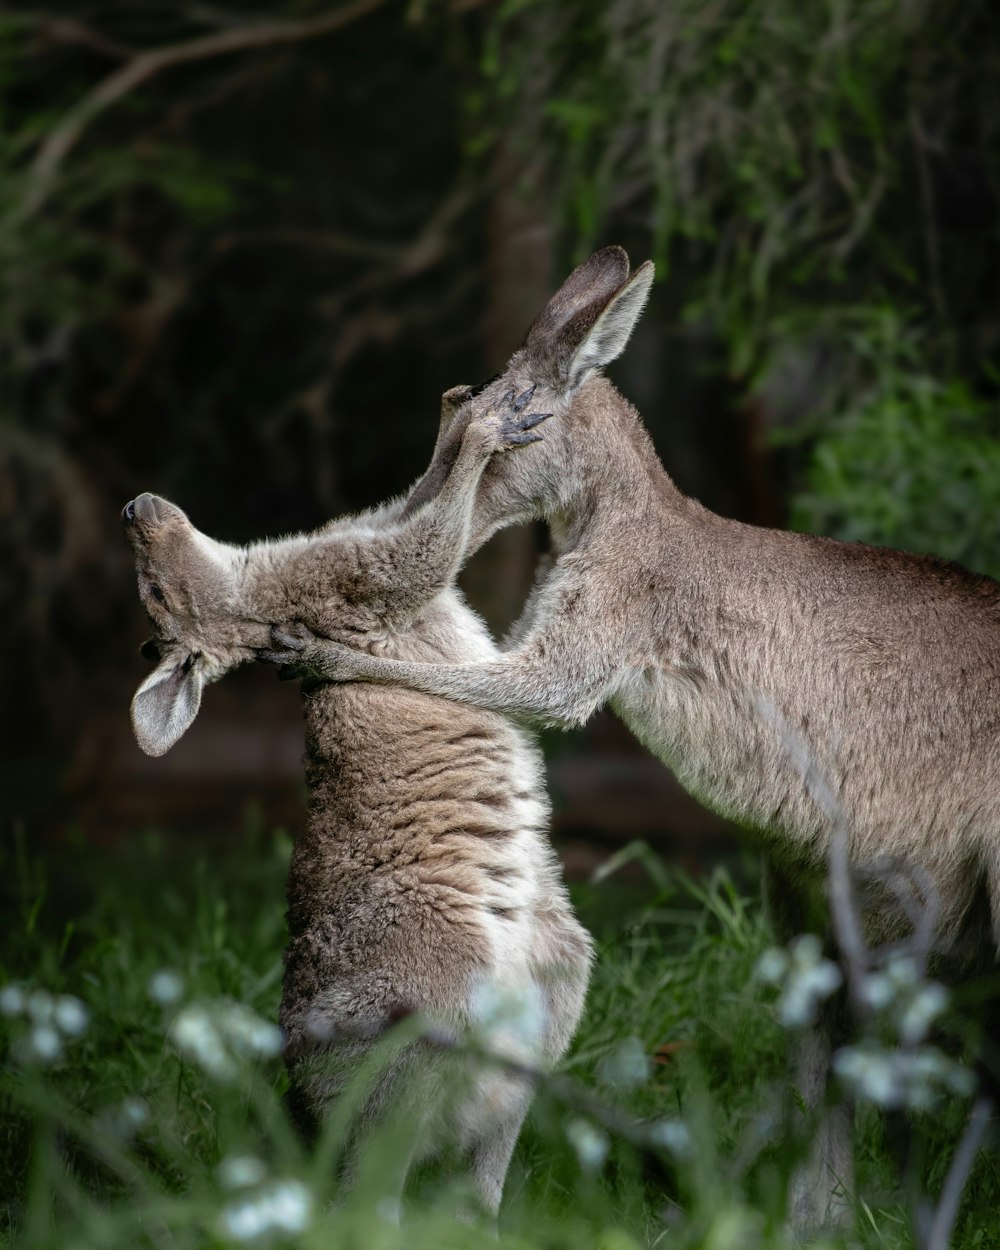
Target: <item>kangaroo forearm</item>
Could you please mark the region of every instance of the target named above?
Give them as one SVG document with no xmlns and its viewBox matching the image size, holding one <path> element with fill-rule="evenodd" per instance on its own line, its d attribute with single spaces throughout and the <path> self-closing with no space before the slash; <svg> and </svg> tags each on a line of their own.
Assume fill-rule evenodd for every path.
<svg viewBox="0 0 1000 1250">
<path fill-rule="evenodd" d="M 403 518 L 411 517 L 426 504 L 437 498 L 444 486 L 449 481 L 461 447 L 463 429 L 452 428 L 440 434 L 428 469 L 411 490 L 401 512 Z"/>
<path fill-rule="evenodd" d="M 477 456 L 473 447 L 463 450 L 441 490 L 416 512 L 406 515 L 388 538 L 389 549 L 382 563 L 384 575 L 380 587 L 387 612 L 396 615 L 417 610 L 453 581 L 464 561 L 469 541 L 477 487 L 488 457 Z"/>
<path fill-rule="evenodd" d="M 582 724 L 595 708 L 598 699 L 583 697 L 547 669 L 522 657 L 512 657 L 480 664 L 444 665 L 397 661 L 359 652 L 351 654 L 350 677 L 357 680 L 399 685 L 425 693 L 449 698 L 505 714 L 527 718 L 551 725 L 564 726 Z M 330 678 L 344 678 L 343 667 L 334 660 L 327 674 Z M 309 660 L 316 665 L 316 648 Z"/>
</svg>

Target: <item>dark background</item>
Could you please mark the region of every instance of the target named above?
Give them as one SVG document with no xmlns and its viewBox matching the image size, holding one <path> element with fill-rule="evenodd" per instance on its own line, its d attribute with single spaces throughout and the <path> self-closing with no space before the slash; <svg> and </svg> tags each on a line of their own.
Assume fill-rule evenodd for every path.
<svg viewBox="0 0 1000 1250">
<path fill-rule="evenodd" d="M 132 741 L 127 704 L 147 669 L 137 652 L 146 630 L 118 512 L 145 488 L 176 500 L 203 531 L 234 542 L 310 527 L 406 489 L 428 462 L 442 390 L 495 372 L 569 267 L 608 241 L 658 261 L 656 295 L 613 379 L 644 414 L 667 468 L 681 487 L 725 515 L 940 552 L 996 573 L 1000 462 L 997 406 L 1000 267 L 1000 9 L 985 0 L 894 4 L 855 0 L 830 8 L 785 0 L 663 4 L 656 0 L 500 5 L 481 3 L 108 3 L 34 4 L 0 17 L 0 543 L 4 834 L 113 841 L 150 825 L 187 837 L 231 839 L 250 821 L 296 825 L 302 808 L 298 695 L 267 670 L 243 670 L 208 691 L 196 725 L 166 758 L 147 760 Z M 558 834 L 581 858 L 639 836 L 691 858 L 722 832 L 606 714 L 578 735 L 547 737 Z M 499 631 L 517 615 L 542 537 L 527 528 L 500 534 L 463 574 L 470 600 Z"/>
</svg>

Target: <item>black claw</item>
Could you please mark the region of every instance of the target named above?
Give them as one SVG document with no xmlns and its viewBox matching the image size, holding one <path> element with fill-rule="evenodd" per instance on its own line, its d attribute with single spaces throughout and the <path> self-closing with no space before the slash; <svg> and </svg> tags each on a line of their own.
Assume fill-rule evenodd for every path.
<svg viewBox="0 0 1000 1250">
<path fill-rule="evenodd" d="M 499 403 L 499 407 L 509 407 L 514 401 L 515 392 L 514 388 L 510 388 L 502 397 Z"/>
<path fill-rule="evenodd" d="M 527 406 L 534 394 L 537 384 L 532 384 L 530 388 L 523 392 L 513 403 L 513 412 L 520 412 Z"/>
<path fill-rule="evenodd" d="M 531 443 L 543 441 L 543 436 L 539 434 L 526 433 L 509 435 L 508 443 L 515 445 L 523 445 Z"/>
<path fill-rule="evenodd" d="M 531 429 L 548 419 L 554 414 L 551 413 L 538 413 L 534 414 L 529 414 L 518 423 L 519 430 L 526 430 Z"/>
</svg>

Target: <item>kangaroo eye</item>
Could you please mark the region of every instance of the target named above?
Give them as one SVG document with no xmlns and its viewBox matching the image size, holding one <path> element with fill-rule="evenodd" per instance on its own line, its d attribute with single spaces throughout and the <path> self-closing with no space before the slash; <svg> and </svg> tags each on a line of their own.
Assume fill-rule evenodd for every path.
<svg viewBox="0 0 1000 1250">
<path fill-rule="evenodd" d="M 154 599 L 161 604 L 165 605 L 166 601 L 165 596 L 158 584 L 152 583 L 149 588 Z"/>
</svg>

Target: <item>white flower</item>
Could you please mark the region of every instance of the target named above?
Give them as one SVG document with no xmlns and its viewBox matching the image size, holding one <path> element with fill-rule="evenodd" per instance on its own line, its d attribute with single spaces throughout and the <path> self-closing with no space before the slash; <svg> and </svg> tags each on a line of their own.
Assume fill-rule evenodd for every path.
<svg viewBox="0 0 1000 1250">
<path fill-rule="evenodd" d="M 151 976 L 147 984 L 147 992 L 150 998 L 161 1005 L 168 1006 L 175 1004 L 181 999 L 184 991 L 184 981 L 178 972 L 168 969 L 161 969 Z"/>
<path fill-rule="evenodd" d="M 861 981 L 858 992 L 859 999 L 872 1009 L 876 1011 L 882 1010 L 892 1002 L 896 994 L 897 986 L 885 973 L 873 973 L 864 977 Z"/>
<path fill-rule="evenodd" d="M 86 1030 L 89 1020 L 89 1011 L 83 1002 L 72 996 L 65 995 L 58 998 L 55 1004 L 53 1013 L 56 1025 L 63 1034 L 69 1037 L 79 1036 Z"/>
<path fill-rule="evenodd" d="M 9 984 L 0 989 L 0 1014 L 9 1017 L 13 1017 L 23 1014 L 27 1005 L 27 1000 L 24 990 L 19 986 Z"/>
<path fill-rule="evenodd" d="M 872 1045 L 864 1044 L 842 1048 L 833 1056 L 833 1068 L 838 1077 L 858 1096 L 884 1107 L 898 1106 L 899 1091 L 891 1053 Z"/>
<path fill-rule="evenodd" d="M 246 1198 L 225 1205 L 220 1214 L 220 1223 L 223 1234 L 239 1241 L 254 1240 L 268 1229 L 266 1215 L 260 1203 L 256 1199 Z"/>
<path fill-rule="evenodd" d="M 920 979 L 920 971 L 917 963 L 912 956 L 896 953 L 888 961 L 885 967 L 885 972 L 897 989 L 909 988 L 917 984 Z"/>
<path fill-rule="evenodd" d="M 806 935 L 799 939 L 793 953 L 792 963 L 779 1004 L 779 1015 L 785 1027 L 801 1027 L 813 1023 L 818 1005 L 838 989 L 842 983 L 842 976 L 837 965 L 821 957 L 818 940 L 806 947 L 804 941 L 814 935 Z"/>
<path fill-rule="evenodd" d="M 244 1004 L 219 1002 L 212 1004 L 189 1003 L 180 1009 L 169 1026 L 169 1037 L 180 1052 L 197 1063 L 212 1076 L 220 1080 L 230 1080 L 238 1073 L 240 1059 L 276 1056 L 282 1050 L 283 1036 L 278 1027 L 263 1019 Z"/>
<path fill-rule="evenodd" d="M 306 1185 L 296 1179 L 284 1179 L 276 1182 L 252 1195 L 246 1195 L 225 1205 L 220 1214 L 220 1226 L 224 1236 L 241 1241 L 249 1241 L 273 1233 L 297 1234 L 306 1231 L 311 1224 L 313 1204 L 312 1195 Z"/>
<path fill-rule="evenodd" d="M 267 1214 L 272 1228 L 289 1233 L 300 1233 L 305 1231 L 311 1223 L 312 1209 L 312 1195 L 304 1183 L 293 1179 L 277 1181 L 265 1196 Z"/>
<path fill-rule="evenodd" d="M 871 1042 L 841 1049 L 834 1056 L 833 1067 L 838 1076 L 857 1095 L 889 1110 L 904 1107 L 911 1110 L 928 1110 L 938 1103 L 942 1094 L 949 1092 L 962 1096 L 970 1095 L 975 1085 L 972 1074 L 934 1048 L 925 1046 L 912 1050 L 890 1050 Z"/>
<path fill-rule="evenodd" d="M 793 968 L 808 969 L 818 964 L 822 958 L 822 948 L 820 940 L 816 934 L 807 933 L 798 936 L 789 943 L 789 954 Z"/>
<path fill-rule="evenodd" d="M 235 1065 L 226 1051 L 219 1033 L 205 1008 L 195 1003 L 182 1008 L 171 1023 L 168 1034 L 172 1042 L 181 1053 L 198 1064 L 213 1077 L 224 1080 L 235 1075 Z"/>
<path fill-rule="evenodd" d="M 905 1043 L 912 1044 L 923 1040 L 934 1020 L 944 1012 L 948 1004 L 948 994 L 939 983 L 929 982 L 917 988 L 898 1018 L 898 1027 L 901 1040 Z"/>
<path fill-rule="evenodd" d="M 484 1046 L 496 1053 L 515 1058 L 529 1058 L 537 1053 L 545 1024 L 544 1002 L 539 987 L 533 984 L 526 986 L 509 986 L 490 980 L 483 980 L 474 986 L 469 1000 L 469 1013 L 474 1025 L 474 1032 Z"/>
<path fill-rule="evenodd" d="M 394 1197 L 383 1197 L 376 1203 L 376 1211 L 380 1219 L 387 1223 L 394 1225 L 399 1225 L 402 1217 L 402 1205 L 399 1199 Z"/>
<path fill-rule="evenodd" d="M 227 1189 L 238 1189 L 256 1185 L 263 1181 L 266 1175 L 265 1165 L 258 1157 L 250 1155 L 232 1155 L 225 1158 L 218 1166 L 216 1174 L 221 1186 Z"/>
<path fill-rule="evenodd" d="M 778 985 L 784 978 L 788 969 L 788 955 L 782 948 L 772 947 L 763 952 L 757 962 L 754 972 L 756 979 L 766 984 Z"/>
<path fill-rule="evenodd" d="M 610 1085 L 626 1089 L 635 1087 L 647 1081 L 651 1073 L 652 1063 L 640 1040 L 633 1035 L 622 1041 L 613 1052 L 602 1060 L 599 1066 L 599 1075 L 601 1080 Z"/>
<path fill-rule="evenodd" d="M 122 1129 L 127 1132 L 133 1132 L 143 1127 L 148 1123 L 150 1116 L 149 1106 L 143 1099 L 133 1096 L 124 1099 L 119 1109 L 119 1122 Z"/>
<path fill-rule="evenodd" d="M 679 1157 L 683 1157 L 689 1154 L 691 1144 L 689 1131 L 687 1126 L 681 1119 L 673 1118 L 660 1121 L 649 1127 L 649 1140 L 655 1145 L 663 1147 Z"/>
<path fill-rule="evenodd" d="M 253 1010 L 241 1003 L 223 1005 L 217 1016 L 217 1022 L 223 1034 L 237 1052 L 252 1057 L 272 1057 L 280 1054 L 283 1044 L 283 1038 L 280 1028 L 258 1016 Z"/>
<path fill-rule="evenodd" d="M 38 1024 L 30 1031 L 28 1044 L 30 1049 L 30 1057 L 44 1063 L 51 1062 L 60 1055 L 62 1047 L 59 1035 L 55 1029 L 47 1024 Z"/>
<path fill-rule="evenodd" d="M 600 1169 L 608 1153 L 608 1140 L 606 1134 L 588 1121 L 581 1118 L 574 1118 L 566 1125 L 566 1135 L 576 1152 L 581 1165 L 585 1170 L 596 1171 Z"/>
</svg>

